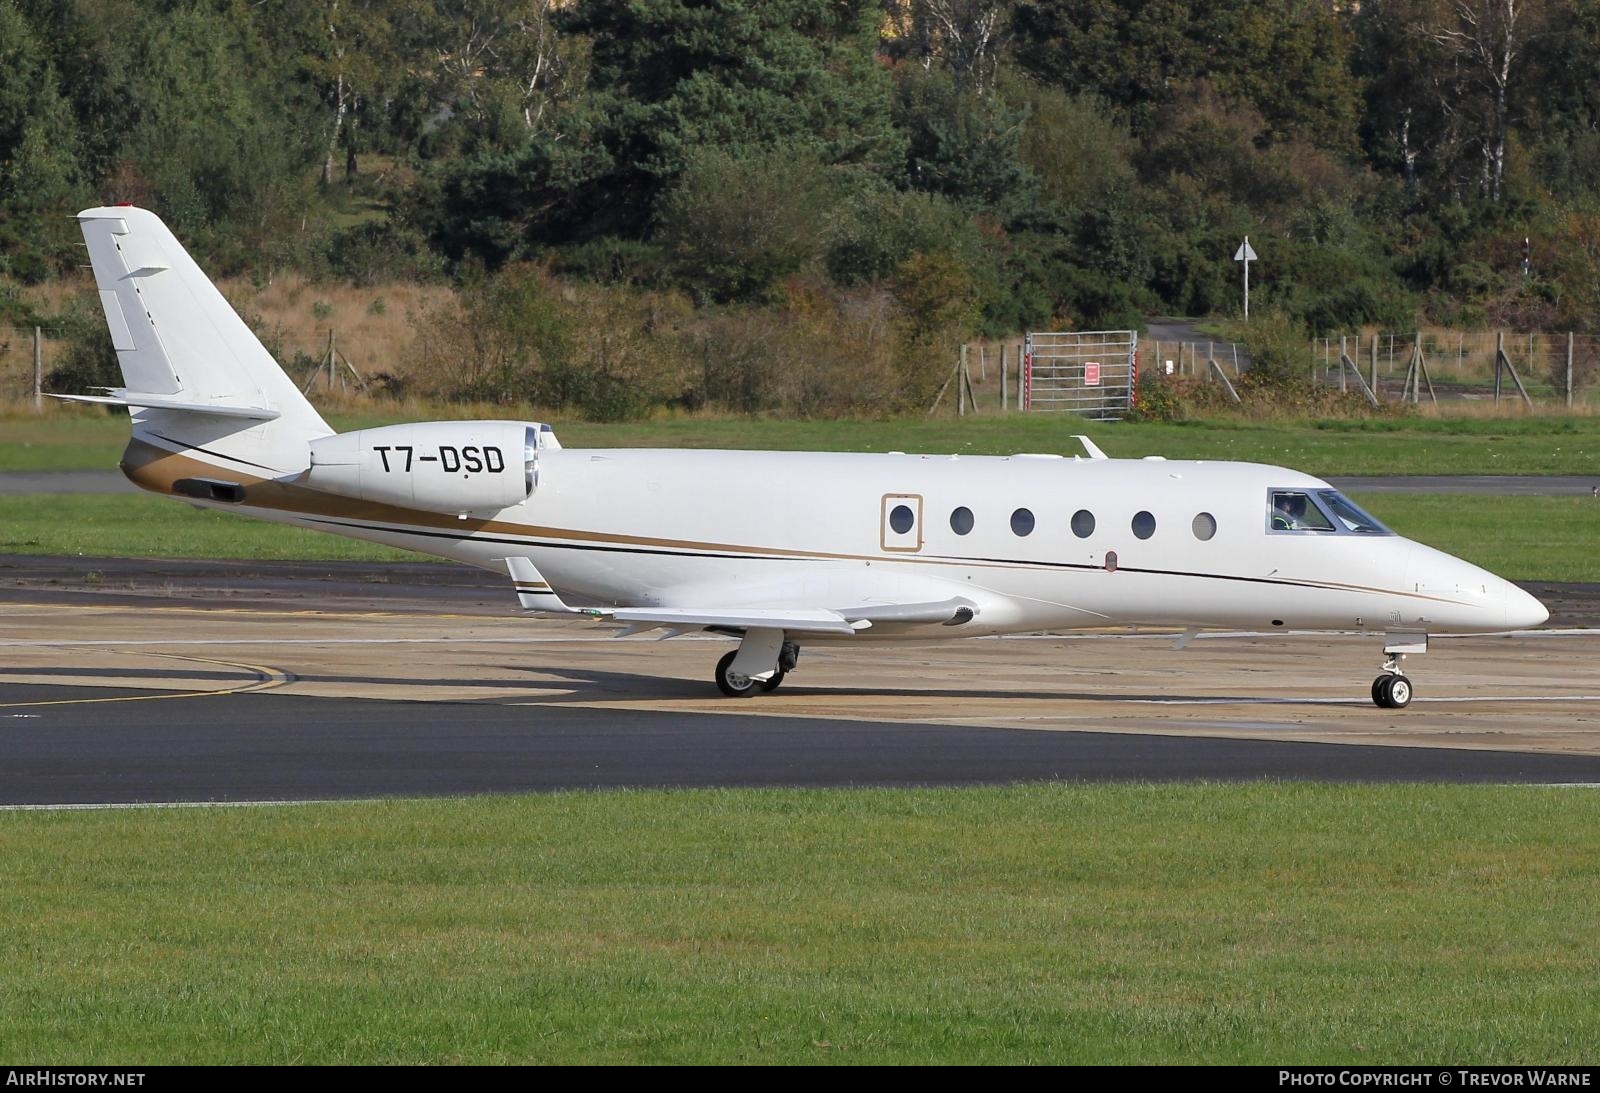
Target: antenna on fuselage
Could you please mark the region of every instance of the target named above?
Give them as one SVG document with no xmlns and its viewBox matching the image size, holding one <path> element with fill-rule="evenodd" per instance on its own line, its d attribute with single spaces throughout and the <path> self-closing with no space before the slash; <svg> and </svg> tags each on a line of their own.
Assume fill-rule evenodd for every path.
<svg viewBox="0 0 1600 1093">
<path fill-rule="evenodd" d="M 1110 458 L 1086 435 L 1079 435 L 1075 434 L 1073 438 L 1079 441 L 1090 459 L 1099 460 L 1104 460 Z"/>
</svg>

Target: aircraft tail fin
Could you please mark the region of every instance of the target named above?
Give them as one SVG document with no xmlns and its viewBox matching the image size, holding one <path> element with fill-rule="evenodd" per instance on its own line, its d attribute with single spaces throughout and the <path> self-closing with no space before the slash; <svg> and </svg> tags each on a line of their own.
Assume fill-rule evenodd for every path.
<svg viewBox="0 0 1600 1093">
<path fill-rule="evenodd" d="M 305 439 L 333 432 L 156 214 L 131 205 L 91 208 L 78 213 L 107 324 L 126 386 L 99 396 L 70 396 L 76 400 L 105 402 L 159 413 L 168 431 L 183 432 L 187 424 L 206 439 L 266 421 L 282 439 Z"/>
</svg>

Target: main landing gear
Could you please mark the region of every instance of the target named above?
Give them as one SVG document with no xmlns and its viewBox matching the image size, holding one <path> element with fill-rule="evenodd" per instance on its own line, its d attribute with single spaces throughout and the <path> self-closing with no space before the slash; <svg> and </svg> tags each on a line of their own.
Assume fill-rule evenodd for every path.
<svg viewBox="0 0 1600 1093">
<path fill-rule="evenodd" d="M 720 692 L 729 697 L 748 697 L 758 693 L 770 693 L 779 687 L 789 671 L 793 670 L 798 660 L 799 648 L 796 643 L 784 639 L 783 632 L 754 629 L 747 632 L 738 650 L 726 654 L 717 662 L 715 680 Z"/>
<path fill-rule="evenodd" d="M 1386 658 L 1382 665 L 1383 674 L 1374 679 L 1371 689 L 1371 697 L 1376 706 L 1387 709 L 1401 709 L 1409 705 L 1413 697 L 1413 686 L 1401 667 L 1407 653 L 1424 653 L 1427 649 L 1427 634 L 1387 634 L 1384 651 Z"/>
</svg>

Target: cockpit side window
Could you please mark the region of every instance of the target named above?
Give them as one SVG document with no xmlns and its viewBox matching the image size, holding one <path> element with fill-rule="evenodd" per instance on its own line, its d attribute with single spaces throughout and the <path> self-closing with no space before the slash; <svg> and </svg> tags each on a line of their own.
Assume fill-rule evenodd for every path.
<svg viewBox="0 0 1600 1093">
<path fill-rule="evenodd" d="M 1320 508 L 1311 494 L 1305 491 L 1293 490 L 1270 490 L 1269 498 L 1268 529 L 1277 532 L 1305 531 L 1320 532 L 1335 532 L 1336 528 L 1329 516 Z"/>
<path fill-rule="evenodd" d="M 1318 497 L 1344 531 L 1360 534 L 1392 535 L 1393 532 L 1338 491 L 1334 490 L 1317 491 Z"/>
</svg>

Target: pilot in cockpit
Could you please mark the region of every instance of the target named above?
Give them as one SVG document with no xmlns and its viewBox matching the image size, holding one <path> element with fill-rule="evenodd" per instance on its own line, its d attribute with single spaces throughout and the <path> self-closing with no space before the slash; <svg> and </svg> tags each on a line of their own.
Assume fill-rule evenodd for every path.
<svg viewBox="0 0 1600 1093">
<path fill-rule="evenodd" d="M 1273 530 L 1294 530 L 1302 528 L 1307 503 L 1307 499 L 1304 494 L 1285 492 L 1274 493 L 1271 526 Z"/>
<path fill-rule="evenodd" d="M 1305 531 L 1332 532 L 1337 529 L 1307 492 L 1288 490 L 1272 491 L 1270 529 L 1276 531 Z M 1355 530 L 1357 524 L 1349 523 L 1350 530 Z M 1376 525 L 1369 517 L 1364 522 Z"/>
</svg>

